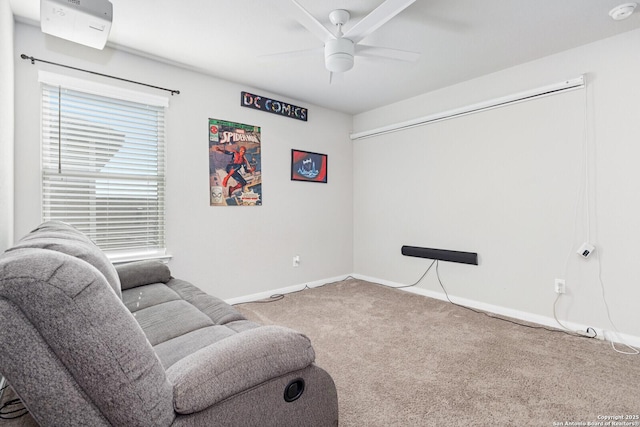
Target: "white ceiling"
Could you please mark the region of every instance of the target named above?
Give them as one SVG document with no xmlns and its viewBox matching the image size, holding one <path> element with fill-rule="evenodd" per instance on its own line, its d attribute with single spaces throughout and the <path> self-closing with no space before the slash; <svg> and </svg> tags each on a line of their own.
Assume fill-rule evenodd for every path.
<svg viewBox="0 0 640 427">
<path fill-rule="evenodd" d="M 282 58 L 264 58 L 268 54 L 322 47 L 322 42 L 291 17 L 289 0 L 111 0 L 115 13 L 108 44 L 181 64 L 214 76 L 309 103 L 354 114 L 473 78 L 640 27 L 640 7 L 629 19 L 614 22 L 608 15 L 609 10 L 628 0 L 418 0 L 362 42 L 371 45 L 421 52 L 421 58 L 415 63 L 357 57 L 354 68 L 330 85 L 322 52 L 310 56 Z M 353 18 L 344 31 L 381 4 L 384 0 L 298 0 L 311 14 L 330 28 L 328 13 L 334 9 L 348 9 Z M 39 0 L 9 0 L 17 21 L 39 23 Z"/>
</svg>

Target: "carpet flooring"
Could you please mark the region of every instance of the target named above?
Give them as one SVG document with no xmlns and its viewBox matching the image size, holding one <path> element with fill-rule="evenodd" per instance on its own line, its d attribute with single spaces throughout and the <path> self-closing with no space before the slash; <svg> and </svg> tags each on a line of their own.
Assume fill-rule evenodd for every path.
<svg viewBox="0 0 640 427">
<path fill-rule="evenodd" d="M 338 391 L 341 426 L 498 426 L 620 425 L 640 426 L 640 357 L 616 353 L 607 342 L 568 335 L 564 333 L 521 326 L 481 314 L 438 300 L 358 280 L 349 280 L 286 295 L 280 300 L 263 303 L 246 303 L 235 306 L 248 318 L 262 323 L 285 325 L 310 336 L 316 352 L 316 362 L 333 376 Z"/>
<path fill-rule="evenodd" d="M 248 318 L 266 324 L 279 324 L 301 331 L 310 337 L 316 351 L 316 363 L 332 374 L 338 391 L 341 427 L 444 426 L 640 426 L 640 357 L 617 354 L 607 342 L 520 326 L 470 311 L 445 302 L 358 280 L 350 280 L 286 295 L 283 299 L 266 303 L 248 303 L 235 306 Z M 16 420 L 0 420 L 0 426 L 31 427 L 36 425 L 28 414 Z M 12 399 L 12 390 L 8 389 L 2 400 Z"/>
</svg>

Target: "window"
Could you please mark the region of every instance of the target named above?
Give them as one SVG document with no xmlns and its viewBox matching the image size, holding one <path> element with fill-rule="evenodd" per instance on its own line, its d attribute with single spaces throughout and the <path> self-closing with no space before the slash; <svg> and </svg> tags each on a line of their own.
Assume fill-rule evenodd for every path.
<svg viewBox="0 0 640 427">
<path fill-rule="evenodd" d="M 149 103 L 149 95 L 132 92 L 86 82 L 74 85 L 77 80 L 41 72 L 42 92 L 42 204 L 43 220 L 59 220 L 71 224 L 86 234 L 112 258 L 140 259 L 165 255 L 165 215 L 164 211 L 165 183 L 164 117 L 166 98 Z"/>
</svg>

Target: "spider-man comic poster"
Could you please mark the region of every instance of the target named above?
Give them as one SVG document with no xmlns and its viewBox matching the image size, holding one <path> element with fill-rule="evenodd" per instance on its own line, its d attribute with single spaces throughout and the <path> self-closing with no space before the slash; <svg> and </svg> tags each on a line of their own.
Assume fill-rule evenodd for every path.
<svg viewBox="0 0 640 427">
<path fill-rule="evenodd" d="M 291 154 L 291 180 L 300 181 L 327 183 L 327 167 L 328 157 L 326 154 L 322 154 L 298 150 L 292 149 Z"/>
<path fill-rule="evenodd" d="M 209 118 L 209 162 L 210 184 L 210 206 L 262 206 L 261 157 L 261 134 L 260 127 Z"/>
</svg>

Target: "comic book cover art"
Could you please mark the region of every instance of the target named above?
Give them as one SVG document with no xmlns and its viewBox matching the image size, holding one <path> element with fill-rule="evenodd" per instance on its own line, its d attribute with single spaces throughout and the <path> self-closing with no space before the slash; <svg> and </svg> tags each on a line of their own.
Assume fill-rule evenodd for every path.
<svg viewBox="0 0 640 427">
<path fill-rule="evenodd" d="M 261 144 L 260 127 L 209 118 L 209 161 L 210 183 L 210 206 L 262 206 L 261 167 Z"/>
</svg>

